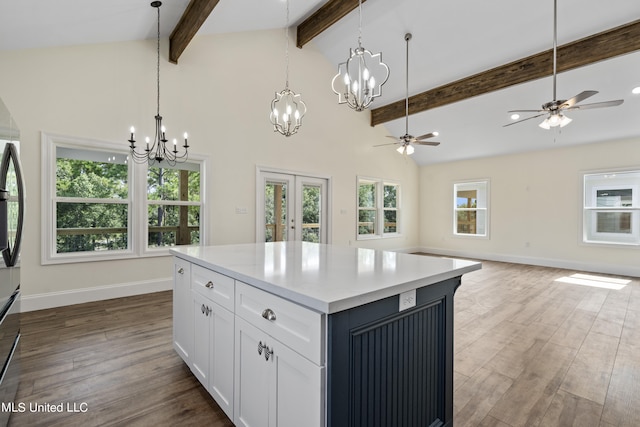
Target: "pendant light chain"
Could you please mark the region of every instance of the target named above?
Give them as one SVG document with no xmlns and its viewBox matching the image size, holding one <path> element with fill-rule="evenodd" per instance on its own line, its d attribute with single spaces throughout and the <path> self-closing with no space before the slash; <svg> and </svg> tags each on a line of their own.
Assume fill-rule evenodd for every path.
<svg viewBox="0 0 640 427">
<path fill-rule="evenodd" d="M 359 28 L 358 45 L 361 49 L 362 45 L 361 43 L 362 37 L 362 0 L 359 0 Z"/>
<path fill-rule="evenodd" d="M 286 0 L 286 23 L 285 28 L 286 42 L 285 57 L 286 69 L 285 74 L 286 78 L 285 83 L 285 89 L 289 89 L 289 0 Z"/>
<path fill-rule="evenodd" d="M 160 7 L 157 7 L 157 47 L 156 51 L 157 55 L 157 115 L 160 115 Z"/>
</svg>

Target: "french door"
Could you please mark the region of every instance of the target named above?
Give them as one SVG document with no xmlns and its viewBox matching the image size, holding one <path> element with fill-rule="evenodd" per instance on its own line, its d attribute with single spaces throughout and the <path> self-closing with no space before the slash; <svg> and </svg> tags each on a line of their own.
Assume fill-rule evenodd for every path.
<svg viewBox="0 0 640 427">
<path fill-rule="evenodd" d="M 292 241 L 294 240 L 321 243 L 328 243 L 328 179 L 308 176 L 258 170 L 256 242 Z"/>
</svg>

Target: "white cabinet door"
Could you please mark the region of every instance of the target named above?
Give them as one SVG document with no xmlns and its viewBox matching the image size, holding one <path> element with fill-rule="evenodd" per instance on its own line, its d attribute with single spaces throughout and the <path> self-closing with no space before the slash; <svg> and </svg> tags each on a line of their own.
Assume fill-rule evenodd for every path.
<svg viewBox="0 0 640 427">
<path fill-rule="evenodd" d="M 193 343 L 194 330 L 193 332 L 192 300 L 190 287 L 191 275 L 191 263 L 178 258 L 174 258 L 174 270 L 173 274 L 174 278 L 173 299 L 173 347 L 183 360 L 189 365 L 190 363 L 190 354 Z"/>
<path fill-rule="evenodd" d="M 210 346 L 210 354 L 209 391 L 219 405 L 224 411 L 230 419 L 233 419 L 234 377 L 234 329 L 235 317 L 232 312 L 215 303 L 211 303 L 212 312 L 210 314 L 211 321 Z"/>
<path fill-rule="evenodd" d="M 210 342 L 210 326 L 211 320 L 209 315 L 211 303 L 197 292 L 192 291 L 192 298 L 193 304 L 192 306 L 193 320 L 194 340 L 192 350 L 190 367 L 193 373 L 204 386 L 208 389 L 209 379 L 209 364 Z"/>
<path fill-rule="evenodd" d="M 236 316 L 235 330 L 236 330 L 235 344 L 236 352 L 234 425 L 248 427 L 264 427 L 268 425 L 269 417 L 269 393 L 270 361 L 266 360 L 264 350 L 258 351 L 259 347 L 265 344 L 266 334 L 242 319 Z"/>
<path fill-rule="evenodd" d="M 219 305 L 204 297 L 196 291 L 192 291 L 194 336 L 194 340 L 190 367 L 193 373 L 214 398 L 218 404 L 231 419 L 233 418 L 234 362 L 234 314 Z"/>
<path fill-rule="evenodd" d="M 317 427 L 324 426 L 324 390 L 323 386 L 324 374 L 324 368 L 314 364 L 278 341 L 273 340 L 273 345 L 269 347 L 273 352 L 273 366 L 275 378 L 275 383 L 272 387 L 272 393 L 275 393 L 275 399 L 270 397 L 270 426 L 287 427 L 312 426 Z"/>
<path fill-rule="evenodd" d="M 322 426 L 324 422 L 324 400 L 323 382 L 324 368 L 314 364 L 269 335 L 239 317 L 236 317 L 236 352 L 237 356 L 234 422 L 237 426 L 254 427 L 279 427 Z"/>
</svg>

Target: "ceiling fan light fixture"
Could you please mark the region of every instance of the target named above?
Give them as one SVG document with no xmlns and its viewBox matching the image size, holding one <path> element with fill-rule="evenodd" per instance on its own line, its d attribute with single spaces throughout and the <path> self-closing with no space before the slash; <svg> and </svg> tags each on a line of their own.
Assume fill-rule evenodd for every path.
<svg viewBox="0 0 640 427">
<path fill-rule="evenodd" d="M 547 130 L 551 129 L 553 127 L 564 127 L 570 123 L 572 119 L 560 113 L 553 113 L 543 121 L 543 122 L 539 124 L 540 127 Z"/>
</svg>

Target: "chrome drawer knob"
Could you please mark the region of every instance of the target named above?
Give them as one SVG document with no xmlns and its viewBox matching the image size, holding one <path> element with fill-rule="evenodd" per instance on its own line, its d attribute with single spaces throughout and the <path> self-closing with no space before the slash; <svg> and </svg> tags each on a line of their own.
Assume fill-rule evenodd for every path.
<svg viewBox="0 0 640 427">
<path fill-rule="evenodd" d="M 266 308 L 262 313 L 262 317 L 267 320 L 271 321 L 275 321 L 276 319 L 276 315 L 274 311 L 269 308 Z"/>
<path fill-rule="evenodd" d="M 209 281 L 205 286 L 206 288 L 211 289 L 214 287 L 214 283 L 213 285 L 212 281 Z"/>
<path fill-rule="evenodd" d="M 184 274 L 184 268 L 181 267 L 177 270 L 179 274 Z"/>
</svg>

